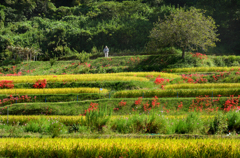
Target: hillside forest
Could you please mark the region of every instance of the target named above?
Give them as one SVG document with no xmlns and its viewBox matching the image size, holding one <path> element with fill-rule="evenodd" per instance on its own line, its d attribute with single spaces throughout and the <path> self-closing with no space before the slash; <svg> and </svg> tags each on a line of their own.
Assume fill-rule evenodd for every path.
<svg viewBox="0 0 240 158">
<path fill-rule="evenodd" d="M 127 1 L 123 0 L 115 0 L 111 1 L 105 0 L 17 0 L 0 0 L 0 60 L 3 61 L 10 57 L 15 58 L 13 52 L 6 48 L 10 47 L 33 49 L 40 60 L 48 60 L 51 58 L 68 56 L 82 52 L 92 53 L 101 52 L 106 44 L 110 49 L 110 53 L 133 52 L 139 53 L 140 52 L 150 53 L 147 47 L 149 40 L 150 31 L 153 29 L 154 23 L 168 15 L 177 8 L 183 8 L 187 9 L 191 7 L 205 10 L 205 16 L 210 16 L 215 20 L 220 40 L 216 43 L 216 47 L 208 50 L 205 54 L 228 55 L 240 55 L 240 0 L 233 0 L 229 1 L 223 0 L 131 0 Z M 196 50 L 200 52 L 203 50 Z"/>
</svg>

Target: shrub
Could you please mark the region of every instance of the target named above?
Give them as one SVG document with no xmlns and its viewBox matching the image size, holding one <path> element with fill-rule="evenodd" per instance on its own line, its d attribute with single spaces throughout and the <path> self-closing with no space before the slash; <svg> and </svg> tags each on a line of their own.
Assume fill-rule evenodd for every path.
<svg viewBox="0 0 240 158">
<path fill-rule="evenodd" d="M 57 58 L 52 58 L 51 60 L 50 58 L 50 62 L 51 68 L 54 64 L 58 59 L 59 58 Z"/>
<path fill-rule="evenodd" d="M 201 129 L 203 126 L 202 122 L 198 114 L 196 113 L 192 113 L 188 114 L 188 115 L 186 119 L 181 119 L 176 123 L 176 127 L 175 132 L 180 134 L 191 133 L 198 133 L 202 130 Z"/>
<path fill-rule="evenodd" d="M 83 51 L 79 54 L 77 54 L 77 59 L 81 62 L 79 63 L 83 63 L 88 62 L 91 56 L 91 53 L 87 53 L 84 51 Z"/>
<path fill-rule="evenodd" d="M 65 129 L 64 125 L 65 124 L 63 124 L 57 120 L 51 120 L 50 122 L 49 131 L 52 136 L 52 138 L 59 136 L 62 132 L 63 134 L 64 127 Z"/>
<path fill-rule="evenodd" d="M 91 103 L 88 109 L 87 109 L 83 115 L 85 115 L 85 120 L 83 121 L 85 125 L 92 129 L 93 130 L 102 131 L 102 129 L 107 123 L 110 119 L 111 114 L 112 116 L 112 111 L 108 111 L 107 107 L 105 105 L 103 110 L 103 108 L 99 108 L 97 103 Z"/>
<path fill-rule="evenodd" d="M 228 129 L 228 130 L 233 131 L 240 131 L 240 118 L 239 111 L 230 111 L 232 112 L 228 112 L 227 115 Z"/>
<path fill-rule="evenodd" d="M 25 124 L 25 131 L 27 132 L 42 133 L 47 133 L 50 125 L 50 121 L 44 118 L 39 118 L 41 119 L 33 120 L 32 120 Z"/>
<path fill-rule="evenodd" d="M 218 112 L 213 121 L 214 122 L 211 122 L 210 126 L 209 133 L 214 134 L 224 134 L 222 133 L 227 132 L 227 128 L 228 128 L 226 115 L 222 115 L 224 114 L 222 112 Z"/>
</svg>

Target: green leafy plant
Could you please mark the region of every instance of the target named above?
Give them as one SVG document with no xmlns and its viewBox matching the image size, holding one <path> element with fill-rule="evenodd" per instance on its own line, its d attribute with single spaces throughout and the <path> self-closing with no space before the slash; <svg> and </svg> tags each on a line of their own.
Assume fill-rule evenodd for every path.
<svg viewBox="0 0 240 158">
<path fill-rule="evenodd" d="M 51 60 L 50 58 L 50 63 L 51 67 L 55 64 L 53 63 L 57 63 L 55 62 L 59 59 L 57 58 L 52 58 Z"/>
<path fill-rule="evenodd" d="M 107 123 L 110 119 L 111 114 L 112 116 L 112 111 L 107 109 L 107 106 L 104 106 L 104 108 L 98 108 L 98 104 L 94 103 L 91 103 L 89 108 L 86 110 L 85 111 L 85 119 L 84 121 L 85 125 L 94 130 L 101 131 L 102 131 L 102 129 Z"/>
<path fill-rule="evenodd" d="M 64 129 L 64 125 L 60 122 L 57 120 L 51 120 L 50 123 L 49 130 L 50 134 L 51 132 L 52 138 L 57 137 L 62 133 Z"/>
<path fill-rule="evenodd" d="M 76 124 L 72 124 L 74 125 L 70 126 L 69 131 L 69 133 L 75 132 L 75 133 L 79 131 L 79 126 Z"/>
<path fill-rule="evenodd" d="M 81 62 L 79 63 L 83 63 L 88 62 L 91 56 L 91 53 L 87 53 L 84 51 L 83 51 L 79 54 L 77 54 L 77 59 Z"/>
<path fill-rule="evenodd" d="M 18 137 L 22 134 L 20 133 L 24 131 L 21 131 L 19 124 L 19 122 L 18 122 L 12 126 L 9 130 L 9 137 Z"/>
<path fill-rule="evenodd" d="M 227 132 L 228 127 L 227 120 L 226 114 L 225 116 L 222 112 L 218 112 L 213 121 L 210 125 L 209 133 L 216 134 L 224 134 L 222 133 Z"/>
<path fill-rule="evenodd" d="M 150 37 L 152 40 L 149 44 L 149 48 L 157 48 L 169 46 L 169 45 L 178 47 L 182 49 L 182 59 L 186 58 L 185 57 L 185 53 L 186 49 L 195 50 L 197 46 L 205 50 L 209 47 L 216 47 L 215 42 L 219 41 L 218 36 L 215 23 L 213 19 L 209 16 L 205 17 L 202 10 L 193 7 L 188 10 L 181 8 L 171 11 L 171 14 L 163 19 L 159 20 L 159 22 L 155 24 L 155 26 L 150 33 Z"/>
</svg>

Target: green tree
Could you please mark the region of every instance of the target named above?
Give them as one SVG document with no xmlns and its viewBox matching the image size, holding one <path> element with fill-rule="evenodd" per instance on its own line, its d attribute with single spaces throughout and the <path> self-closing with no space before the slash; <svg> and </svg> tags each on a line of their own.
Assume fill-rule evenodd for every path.
<svg viewBox="0 0 240 158">
<path fill-rule="evenodd" d="M 186 50 L 195 50 L 198 48 L 205 50 L 209 47 L 214 47 L 216 41 L 219 41 L 216 27 L 214 20 L 210 17 L 205 17 L 202 10 L 191 7 L 189 10 L 187 10 L 180 8 L 174 11 L 168 16 L 163 20 L 159 19 L 159 21 L 155 24 L 154 28 L 150 32 L 150 38 L 152 39 L 149 44 L 152 48 L 166 47 L 169 46 L 174 46 L 182 49 L 182 58 L 184 59 Z"/>
</svg>

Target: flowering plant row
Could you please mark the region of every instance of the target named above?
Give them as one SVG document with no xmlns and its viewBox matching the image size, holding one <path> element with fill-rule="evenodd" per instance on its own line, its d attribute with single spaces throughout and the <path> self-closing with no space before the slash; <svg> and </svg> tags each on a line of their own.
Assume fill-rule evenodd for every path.
<svg viewBox="0 0 240 158">
<path fill-rule="evenodd" d="M 117 98 L 133 98 L 140 97 L 144 95 L 144 97 L 155 97 L 153 96 L 162 97 L 178 97 L 176 96 L 183 97 L 192 97 L 209 95 L 210 96 L 218 96 L 219 94 L 223 96 L 228 96 L 236 94 L 240 94 L 240 89 L 227 88 L 223 88 L 221 89 L 179 89 L 171 90 L 173 89 L 159 90 L 129 90 L 119 91 L 114 94 L 114 97 Z"/>
<path fill-rule="evenodd" d="M 57 88 L 35 89 L 4 89 L 0 90 L 0 94 L 13 94 L 11 95 L 20 94 L 52 94 L 66 94 L 83 93 L 108 93 L 108 90 L 104 89 L 100 90 L 99 88 L 93 88 L 84 87 L 80 88 Z"/>
<path fill-rule="evenodd" d="M 183 72 L 217 72 L 232 71 L 238 71 L 240 68 L 240 67 L 194 67 L 190 68 L 169 68 L 163 69 L 163 72 L 172 72 L 176 73 Z"/>
<path fill-rule="evenodd" d="M 120 157 L 146 157 L 150 158 L 157 157 L 222 157 L 240 157 L 239 146 L 240 140 L 236 139 L 167 139 L 128 139 L 124 138 L 112 139 L 66 139 L 58 138 L 54 139 L 46 138 L 36 138 L 32 139 L 20 138 L 2 138 L 0 141 L 0 156 L 5 157 L 70 157 L 80 157 L 84 158 L 91 157 L 105 158 Z"/>
<path fill-rule="evenodd" d="M 17 101 L 18 103 L 23 102 L 32 102 L 34 98 L 35 101 L 37 97 L 35 95 L 33 98 L 27 95 L 17 96 L 15 97 L 11 95 L 10 96 L 1 100 L 0 98 L 0 106 L 9 105 L 7 104 L 12 104 Z"/>
</svg>

